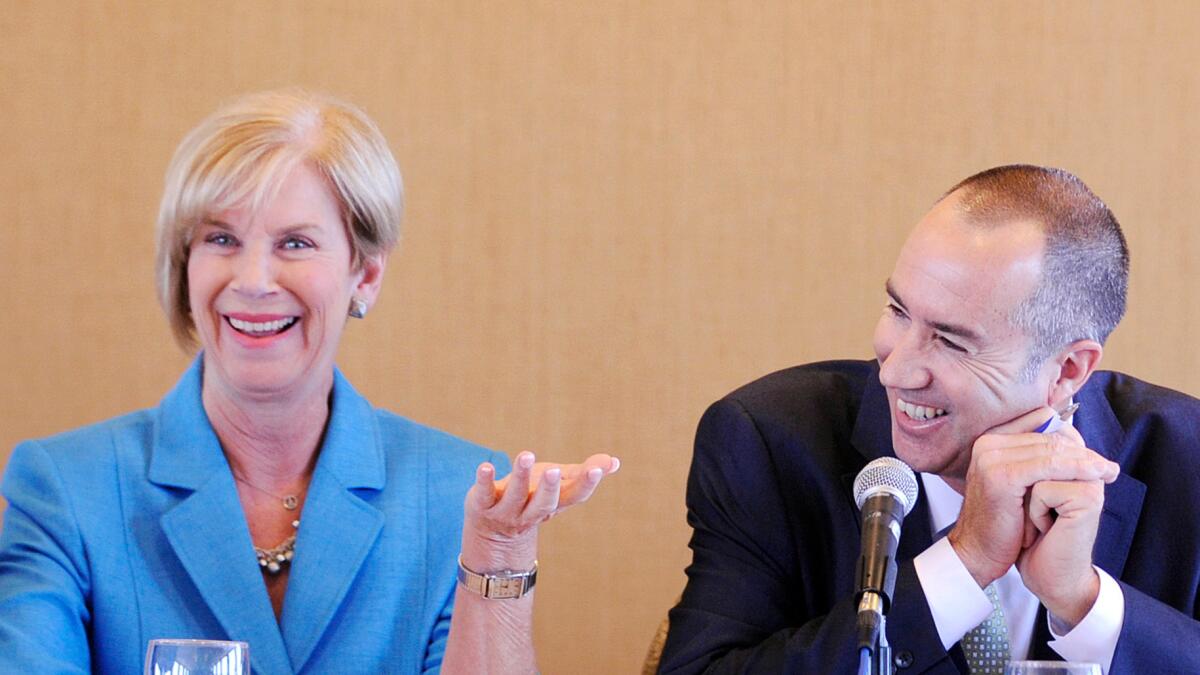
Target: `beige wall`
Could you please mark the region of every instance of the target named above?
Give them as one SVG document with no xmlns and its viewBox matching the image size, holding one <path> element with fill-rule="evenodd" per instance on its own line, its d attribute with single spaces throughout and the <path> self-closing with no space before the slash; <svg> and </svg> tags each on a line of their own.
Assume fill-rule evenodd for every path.
<svg viewBox="0 0 1200 675">
<path fill-rule="evenodd" d="M 687 536 L 682 501 L 693 427 L 706 404 L 731 388 L 770 370 L 813 359 L 869 356 L 869 334 L 882 302 L 881 285 L 906 230 L 943 189 L 978 168 L 1015 161 L 1049 163 L 1077 171 L 1123 220 L 1135 255 L 1130 317 L 1112 339 L 1106 363 L 1189 392 L 1200 391 L 1200 353 L 1192 346 L 1200 310 L 1192 274 L 1200 248 L 1193 194 L 1200 177 L 1199 5 L 1158 3 L 1132 13 L 1123 3 L 477 2 L 46 2 L 3 0 L 0 20 L 0 461 L 15 442 L 156 403 L 188 361 L 172 344 L 153 297 L 151 226 L 166 160 L 184 131 L 219 102 L 238 92 L 289 84 L 332 90 L 362 104 L 382 125 L 405 172 L 410 202 L 402 248 L 392 260 L 379 309 L 348 332 L 340 360 L 352 380 L 377 404 L 509 452 L 528 448 L 564 460 L 606 450 L 624 458 L 624 469 L 588 506 L 550 524 L 544 532 L 537 632 L 546 673 L 633 672 L 658 620 L 682 586 Z"/>
</svg>

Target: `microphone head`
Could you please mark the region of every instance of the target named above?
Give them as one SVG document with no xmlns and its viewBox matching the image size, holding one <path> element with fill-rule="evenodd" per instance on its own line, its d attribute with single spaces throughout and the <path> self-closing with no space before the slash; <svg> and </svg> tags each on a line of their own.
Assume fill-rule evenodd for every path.
<svg viewBox="0 0 1200 675">
<path fill-rule="evenodd" d="M 853 493 L 857 507 L 861 509 L 866 500 L 875 494 L 888 493 L 893 495 L 902 502 L 905 516 L 909 514 L 914 507 L 918 497 L 918 485 L 914 471 L 902 461 L 893 457 L 880 457 L 867 464 L 858 474 L 853 485 Z"/>
</svg>

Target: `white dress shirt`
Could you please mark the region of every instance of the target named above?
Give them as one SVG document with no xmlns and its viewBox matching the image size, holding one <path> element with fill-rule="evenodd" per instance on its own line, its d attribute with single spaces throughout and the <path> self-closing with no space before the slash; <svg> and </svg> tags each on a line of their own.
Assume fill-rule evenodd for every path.
<svg viewBox="0 0 1200 675">
<path fill-rule="evenodd" d="M 949 542 L 944 536 L 915 558 L 914 565 L 944 647 L 949 649 L 992 613 L 993 607 L 988 597 L 975 581 Z M 1098 663 L 1107 675 L 1124 619 L 1124 596 L 1119 584 L 1100 568 L 1095 567 L 1100 579 L 1099 595 L 1091 610 L 1074 628 L 1064 635 L 1055 631 L 1056 620 L 1048 615 L 1052 639 L 1048 645 L 1066 660 Z M 1027 658 L 1040 601 L 1024 585 L 1015 565 L 994 583 L 1007 621 L 1011 657 L 1015 660 Z M 964 498 L 935 474 L 921 473 L 930 511 L 931 531 L 937 533 L 957 522 Z"/>
</svg>

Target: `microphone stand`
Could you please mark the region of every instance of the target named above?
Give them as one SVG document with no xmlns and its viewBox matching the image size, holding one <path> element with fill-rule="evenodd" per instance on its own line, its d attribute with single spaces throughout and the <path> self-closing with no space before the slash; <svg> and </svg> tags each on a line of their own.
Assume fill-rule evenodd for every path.
<svg viewBox="0 0 1200 675">
<path fill-rule="evenodd" d="M 885 615 L 881 620 L 879 638 L 874 653 L 872 675 L 893 675 L 893 671 L 892 651 L 886 636 L 887 620 Z"/>
<path fill-rule="evenodd" d="M 894 667 L 892 659 L 892 651 L 886 636 L 886 616 L 880 619 L 879 633 L 873 649 L 863 648 L 860 653 L 859 675 L 894 675 Z"/>
<path fill-rule="evenodd" d="M 860 659 L 859 660 L 858 675 L 893 675 L 894 669 L 892 658 L 892 651 L 886 636 L 887 620 L 884 611 L 883 597 L 878 593 L 869 591 L 864 594 L 859 606 L 858 642 Z"/>
</svg>

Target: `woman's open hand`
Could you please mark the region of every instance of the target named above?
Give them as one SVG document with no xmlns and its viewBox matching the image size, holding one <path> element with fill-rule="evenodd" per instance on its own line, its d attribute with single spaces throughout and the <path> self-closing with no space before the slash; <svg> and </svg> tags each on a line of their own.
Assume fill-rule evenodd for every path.
<svg viewBox="0 0 1200 675">
<path fill-rule="evenodd" d="M 605 476 L 616 472 L 621 464 L 617 458 L 606 454 L 595 454 L 578 464 L 561 464 L 536 461 L 532 452 L 522 452 L 517 457 L 511 473 L 501 480 L 495 480 L 495 468 L 489 463 L 483 463 L 476 469 L 476 481 L 466 497 L 463 539 L 463 562 L 469 569 L 492 572 L 507 569 L 528 569 L 536 558 L 536 541 L 538 525 L 564 510 L 589 499 Z"/>
</svg>

